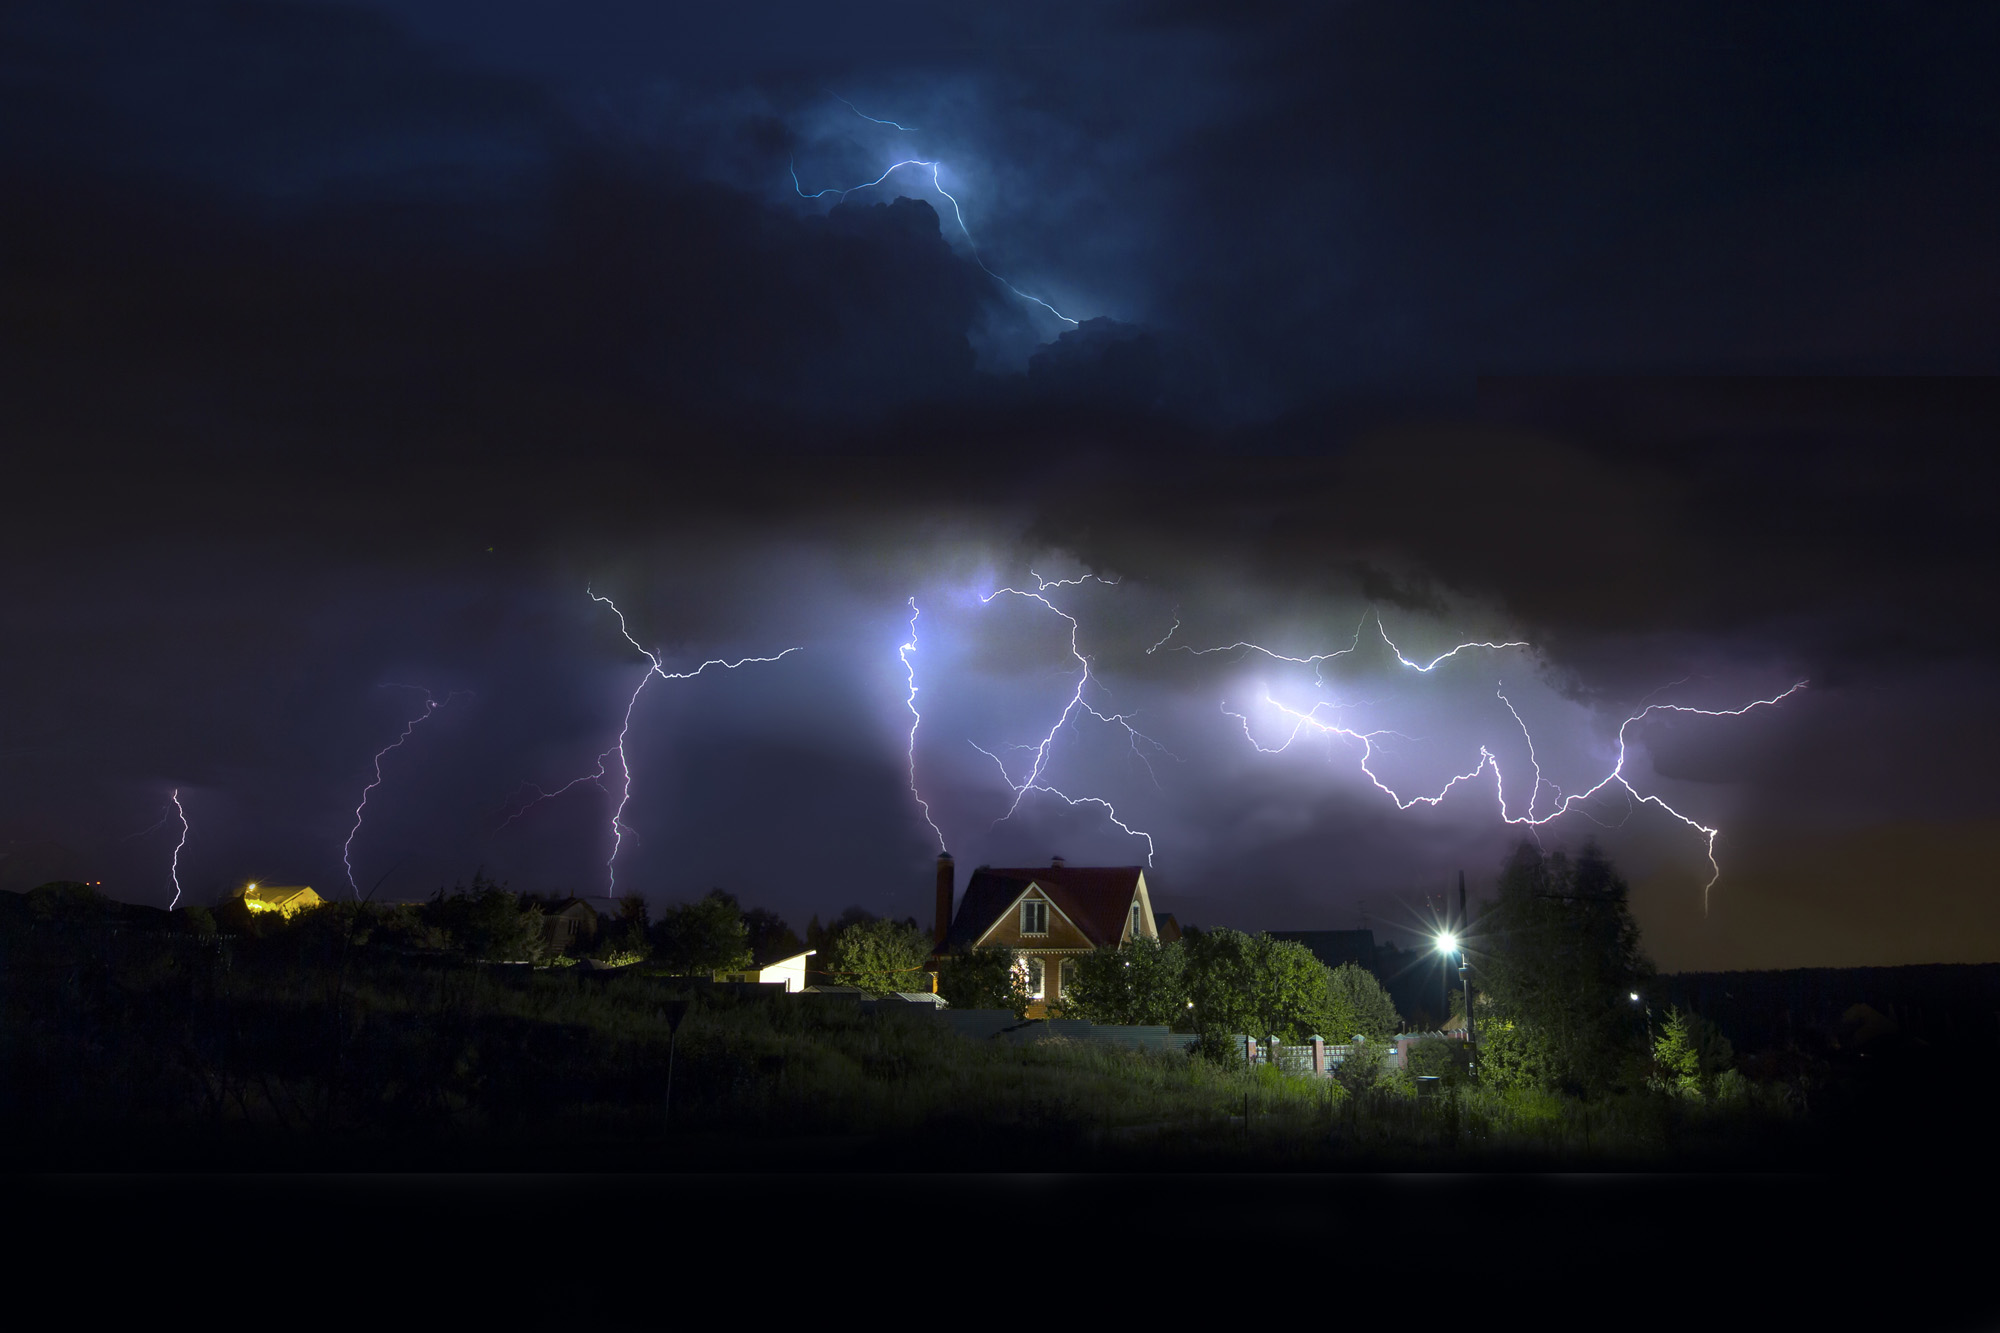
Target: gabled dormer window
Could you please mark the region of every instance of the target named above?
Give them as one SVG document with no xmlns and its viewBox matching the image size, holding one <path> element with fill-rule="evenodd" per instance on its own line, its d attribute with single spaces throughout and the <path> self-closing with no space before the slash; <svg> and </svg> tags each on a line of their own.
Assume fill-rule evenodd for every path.
<svg viewBox="0 0 2000 1333">
<path fill-rule="evenodd" d="M 1029 899 L 1021 903 L 1020 929 L 1023 935 L 1045 935 L 1048 931 L 1048 905 L 1046 901 Z"/>
</svg>

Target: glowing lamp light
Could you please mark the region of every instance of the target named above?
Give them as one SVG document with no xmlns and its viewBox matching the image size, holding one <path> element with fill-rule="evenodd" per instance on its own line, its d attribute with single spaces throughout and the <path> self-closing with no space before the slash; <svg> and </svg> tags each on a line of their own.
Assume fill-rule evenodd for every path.
<svg viewBox="0 0 2000 1333">
<path fill-rule="evenodd" d="M 1449 931 L 1437 935 L 1435 943 L 1438 952 L 1448 954 L 1456 952 L 1458 948 L 1458 942 L 1455 935 Z"/>
<path fill-rule="evenodd" d="M 1638 992 L 1630 992 L 1629 996 L 1632 1002 L 1638 1002 L 1641 998 Z"/>
</svg>

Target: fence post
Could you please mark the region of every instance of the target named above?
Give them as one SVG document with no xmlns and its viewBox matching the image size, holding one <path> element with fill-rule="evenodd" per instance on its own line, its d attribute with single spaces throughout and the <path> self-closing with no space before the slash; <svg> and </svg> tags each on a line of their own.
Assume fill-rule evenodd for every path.
<svg viewBox="0 0 2000 1333">
<path fill-rule="evenodd" d="M 1325 1044 L 1322 1036 L 1315 1034 L 1311 1038 L 1311 1051 L 1312 1071 L 1315 1076 L 1324 1077 L 1327 1073 L 1325 1053 Z"/>
</svg>

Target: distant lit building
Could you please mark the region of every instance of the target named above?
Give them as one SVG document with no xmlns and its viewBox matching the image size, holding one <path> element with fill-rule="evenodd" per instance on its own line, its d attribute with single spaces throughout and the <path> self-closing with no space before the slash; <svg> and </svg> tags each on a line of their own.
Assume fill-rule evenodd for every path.
<svg viewBox="0 0 2000 1333">
<path fill-rule="evenodd" d="M 1162 939 L 1162 921 L 1155 918 L 1142 867 L 1069 867 L 1058 857 L 1045 867 L 1018 869 L 979 868 L 974 872 L 954 913 L 954 865 L 949 854 L 940 854 L 937 865 L 936 953 L 943 956 L 988 947 L 1008 947 L 1020 957 L 1030 997 L 1029 1017 L 1045 1017 L 1050 1004 L 1060 1004 L 1075 959 L 1101 948 L 1119 948 L 1136 939 Z M 1179 937 L 1170 916 L 1163 921 Z"/>
<path fill-rule="evenodd" d="M 286 918 L 322 904 L 322 898 L 310 886 L 276 886 L 251 883 L 236 895 L 242 898 L 247 908 L 254 913 L 275 912 Z"/>
</svg>

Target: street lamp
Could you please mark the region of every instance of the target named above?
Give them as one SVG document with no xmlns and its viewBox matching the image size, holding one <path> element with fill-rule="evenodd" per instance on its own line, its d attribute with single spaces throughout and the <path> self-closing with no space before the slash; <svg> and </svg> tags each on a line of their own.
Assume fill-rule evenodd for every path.
<svg viewBox="0 0 2000 1333">
<path fill-rule="evenodd" d="M 1454 955 L 1458 958 L 1458 969 L 1464 992 L 1465 1024 L 1469 1072 L 1475 1071 L 1474 1050 L 1474 1024 L 1470 992 L 1469 965 L 1463 944 L 1452 931 L 1444 931 L 1435 936 L 1436 951 L 1448 958 Z"/>
</svg>

